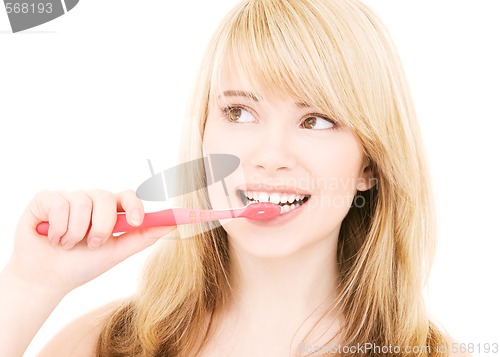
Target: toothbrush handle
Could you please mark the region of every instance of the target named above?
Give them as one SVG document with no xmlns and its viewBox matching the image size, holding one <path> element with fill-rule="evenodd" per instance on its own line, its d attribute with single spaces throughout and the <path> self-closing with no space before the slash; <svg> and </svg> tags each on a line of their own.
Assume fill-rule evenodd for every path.
<svg viewBox="0 0 500 357">
<path fill-rule="evenodd" d="M 116 222 L 112 232 L 113 233 L 127 232 L 136 229 L 163 226 L 176 226 L 176 220 L 173 213 L 173 209 L 167 209 L 167 210 L 155 212 L 147 213 L 145 214 L 143 222 L 140 226 L 132 226 L 127 222 L 125 213 L 118 213 Z M 47 236 L 50 225 L 49 222 L 42 222 L 37 225 L 36 229 L 39 234 Z"/>
<path fill-rule="evenodd" d="M 135 229 L 164 226 L 172 226 L 217 220 L 221 219 L 234 217 L 232 210 L 196 210 L 185 208 L 173 208 L 155 212 L 146 213 L 143 222 L 140 226 L 132 226 L 128 224 L 124 213 L 119 213 L 117 216 L 117 221 L 114 228 L 113 233 L 130 231 Z"/>
<path fill-rule="evenodd" d="M 143 223 L 139 226 L 132 226 L 127 222 L 125 213 L 117 213 L 117 220 L 112 233 L 127 232 L 133 230 L 144 228 L 156 227 L 163 226 L 173 226 L 177 225 L 176 220 L 173 213 L 173 209 L 169 209 L 161 211 L 148 213 L 145 213 Z"/>
<path fill-rule="evenodd" d="M 184 208 L 173 208 L 155 212 L 146 213 L 143 222 L 140 226 L 133 226 L 127 223 L 125 213 L 118 213 L 116 223 L 112 232 L 115 233 L 126 232 L 137 229 L 164 226 L 172 226 L 199 222 L 208 221 L 234 217 L 231 211 L 195 210 Z M 47 236 L 50 224 L 47 222 L 42 222 L 38 224 L 36 229 L 39 234 Z"/>
</svg>

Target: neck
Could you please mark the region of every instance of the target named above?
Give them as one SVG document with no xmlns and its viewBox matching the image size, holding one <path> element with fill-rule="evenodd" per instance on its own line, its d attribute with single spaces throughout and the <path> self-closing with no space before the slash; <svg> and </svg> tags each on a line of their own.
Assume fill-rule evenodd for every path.
<svg viewBox="0 0 500 357">
<path fill-rule="evenodd" d="M 336 259 L 338 231 L 335 233 L 289 256 L 274 258 L 253 256 L 237 250 L 231 244 L 229 252 L 231 259 L 231 281 L 234 291 L 234 302 L 239 310 L 247 311 L 250 315 L 258 318 L 262 316 L 273 317 L 280 319 L 284 316 L 307 316 L 324 304 L 325 308 L 336 296 L 336 288 L 338 277 Z"/>
<path fill-rule="evenodd" d="M 217 346 L 217 341 L 230 341 L 231 348 L 240 348 L 245 351 L 255 346 L 256 340 L 268 349 L 270 355 L 284 355 L 297 348 L 302 351 L 304 341 L 314 341 L 314 345 L 326 344 L 340 331 L 342 319 L 337 310 L 329 311 L 330 303 L 338 297 L 336 289 L 338 277 L 336 261 L 338 231 L 333 234 L 285 257 L 264 258 L 239 251 L 231 244 L 232 240 L 229 236 L 230 280 L 232 291 L 230 302 L 213 315 L 212 340 Z M 236 355 L 231 352 L 224 355 Z"/>
</svg>

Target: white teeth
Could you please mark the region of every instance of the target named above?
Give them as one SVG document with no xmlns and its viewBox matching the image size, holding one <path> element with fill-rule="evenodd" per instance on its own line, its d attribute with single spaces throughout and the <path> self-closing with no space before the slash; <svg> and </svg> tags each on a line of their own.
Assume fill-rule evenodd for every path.
<svg viewBox="0 0 500 357">
<path fill-rule="evenodd" d="M 299 204 L 291 204 L 293 205 L 286 204 L 288 205 L 281 206 L 280 214 L 283 214 L 291 211 L 296 209 L 301 205 Z"/>
<path fill-rule="evenodd" d="M 269 202 L 276 203 L 274 204 L 279 204 L 280 202 L 280 194 L 278 193 L 272 193 L 269 197 Z"/>
<path fill-rule="evenodd" d="M 293 209 L 301 205 L 296 204 L 291 205 L 295 200 L 300 201 L 304 199 L 307 195 L 299 195 L 292 193 L 284 193 L 274 192 L 270 193 L 266 192 L 250 191 L 243 191 L 242 193 L 247 197 L 249 201 L 254 202 L 271 202 L 275 204 L 279 204 L 287 206 Z"/>
<path fill-rule="evenodd" d="M 289 212 L 291 210 L 291 206 L 289 205 L 283 205 L 285 206 L 281 206 L 280 214 L 283 214 Z"/>
<path fill-rule="evenodd" d="M 259 192 L 258 194 L 258 198 L 259 202 L 267 202 L 269 201 L 269 197 L 267 193 L 263 192 Z"/>
</svg>

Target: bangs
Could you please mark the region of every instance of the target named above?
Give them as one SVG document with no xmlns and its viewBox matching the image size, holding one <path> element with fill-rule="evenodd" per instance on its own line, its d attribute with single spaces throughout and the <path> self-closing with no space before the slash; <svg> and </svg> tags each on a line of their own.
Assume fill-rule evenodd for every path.
<svg viewBox="0 0 500 357">
<path fill-rule="evenodd" d="M 286 98 L 312 107 L 316 107 L 347 128 L 355 128 L 350 122 L 348 112 L 343 104 L 347 101 L 341 97 L 345 89 L 340 78 L 339 68 L 334 65 L 341 60 L 340 52 L 333 46 L 331 35 L 325 31 L 325 24 L 318 26 L 318 22 L 323 20 L 302 2 L 293 2 L 293 6 L 287 1 L 255 1 L 245 4 L 229 15 L 229 20 L 220 35 L 218 48 L 216 49 L 210 91 L 212 98 L 216 98 L 229 88 L 222 88 L 222 79 L 229 70 L 232 78 L 240 78 L 250 86 L 249 90 L 260 99 Z"/>
</svg>

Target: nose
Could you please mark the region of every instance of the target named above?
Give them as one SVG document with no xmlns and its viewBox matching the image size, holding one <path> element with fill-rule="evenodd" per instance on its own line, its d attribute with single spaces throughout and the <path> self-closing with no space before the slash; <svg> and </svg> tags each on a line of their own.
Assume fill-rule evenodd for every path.
<svg viewBox="0 0 500 357">
<path fill-rule="evenodd" d="M 269 123 L 260 128 L 258 135 L 254 138 L 253 149 L 251 153 L 250 163 L 253 167 L 270 176 L 280 172 L 284 172 L 295 167 L 296 161 L 293 133 L 277 121 L 274 123 Z"/>
</svg>

